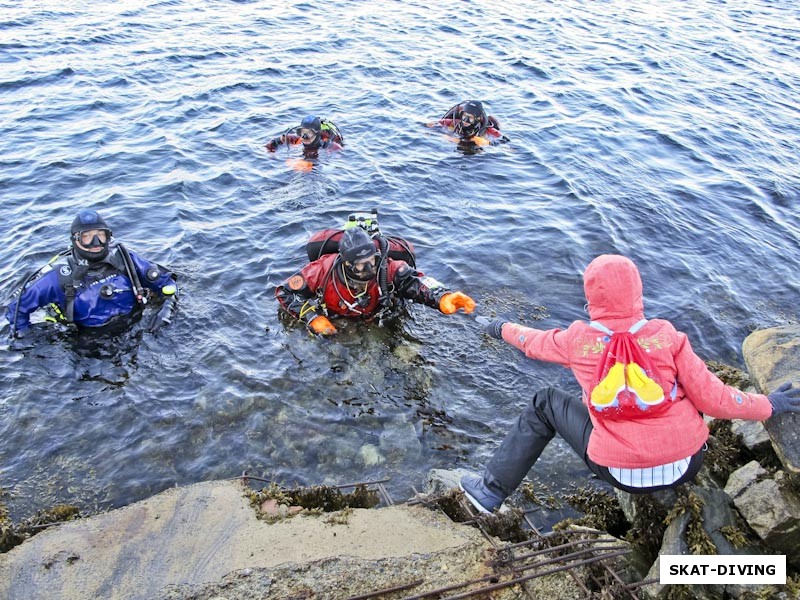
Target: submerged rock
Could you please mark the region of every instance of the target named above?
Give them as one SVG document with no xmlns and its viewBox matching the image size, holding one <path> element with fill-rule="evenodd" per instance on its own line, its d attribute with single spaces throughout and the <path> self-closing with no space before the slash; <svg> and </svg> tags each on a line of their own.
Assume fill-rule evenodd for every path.
<svg viewBox="0 0 800 600">
<path fill-rule="evenodd" d="M 373 444 L 366 444 L 360 447 L 358 454 L 365 466 L 368 467 L 383 463 L 387 460 L 385 458 L 380 452 L 377 446 Z"/>
</svg>

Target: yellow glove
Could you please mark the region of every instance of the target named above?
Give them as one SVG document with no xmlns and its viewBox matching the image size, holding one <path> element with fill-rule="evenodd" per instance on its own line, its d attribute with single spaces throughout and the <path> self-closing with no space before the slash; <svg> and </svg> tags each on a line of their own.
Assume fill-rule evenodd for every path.
<svg viewBox="0 0 800 600">
<path fill-rule="evenodd" d="M 337 331 L 335 327 L 327 317 L 320 315 L 311 320 L 308 325 L 312 332 L 319 335 L 331 335 L 336 333 Z"/>
<path fill-rule="evenodd" d="M 472 298 L 461 292 L 451 292 L 442 296 L 439 302 L 439 308 L 442 313 L 447 314 L 454 314 L 459 308 L 463 309 L 465 313 L 470 313 L 475 309 L 476 305 L 475 301 Z"/>
</svg>

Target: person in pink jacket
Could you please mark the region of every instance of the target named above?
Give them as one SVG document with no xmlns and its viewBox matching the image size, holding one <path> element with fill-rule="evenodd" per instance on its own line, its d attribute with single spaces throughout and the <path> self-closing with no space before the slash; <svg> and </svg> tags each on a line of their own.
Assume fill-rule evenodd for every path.
<svg viewBox="0 0 800 600">
<path fill-rule="evenodd" d="M 516 347 L 533 359 L 557 363 L 571 370 L 583 390 L 582 400 L 550 387 L 537 391 L 481 474 L 464 474 L 459 485 L 469 499 L 481 512 L 492 512 L 516 489 L 555 434 L 561 435 L 596 475 L 617 488 L 633 493 L 647 493 L 675 486 L 692 479 L 701 467 L 709 431 L 702 415 L 730 419 L 764 420 L 781 412 L 800 412 L 800 389 L 786 382 L 768 396 L 730 388 L 709 371 L 702 359 L 695 354 L 686 335 L 663 319 L 645 320 L 642 284 L 638 269 L 630 259 L 617 255 L 600 255 L 589 264 L 584 273 L 584 289 L 591 323 L 577 320 L 566 329 L 538 330 L 498 319 L 478 318 L 486 333 Z M 661 399 L 659 410 L 623 418 L 598 408 L 593 390 L 597 385 L 598 365 L 613 332 L 630 332 L 646 356 L 649 372 L 660 384 L 653 388 Z M 619 379 L 620 389 L 626 385 Z"/>
</svg>

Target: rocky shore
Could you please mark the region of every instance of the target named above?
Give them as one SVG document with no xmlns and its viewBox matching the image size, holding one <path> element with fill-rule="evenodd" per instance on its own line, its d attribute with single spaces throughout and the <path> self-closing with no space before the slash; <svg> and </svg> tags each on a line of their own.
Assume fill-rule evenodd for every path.
<svg viewBox="0 0 800 600">
<path fill-rule="evenodd" d="M 432 472 L 424 495 L 405 504 L 369 508 L 379 500 L 369 489 L 345 494 L 329 489 L 296 490 L 258 489 L 236 480 L 200 483 L 167 491 L 119 510 L 52 526 L 22 541 L 31 531 L 9 522 L 0 509 L 0 544 L 11 548 L 0 556 L 0 598 L 228 600 L 258 598 L 295 599 L 491 597 L 501 599 L 536 597 L 565 598 L 799 598 L 800 586 L 800 415 L 783 415 L 762 423 L 713 421 L 707 463 L 694 483 L 669 492 L 642 497 L 588 490 L 581 520 L 560 524 L 554 533 L 542 534 L 527 528 L 523 512 L 512 507 L 531 499 L 511 498 L 511 509 L 497 516 L 476 517 L 455 488 L 458 472 Z M 774 554 L 786 554 L 789 577 L 786 586 L 660 586 L 659 554 Z M 792 326 L 754 332 L 744 341 L 743 352 L 754 387 L 764 392 L 787 380 L 800 381 L 800 327 Z"/>
</svg>

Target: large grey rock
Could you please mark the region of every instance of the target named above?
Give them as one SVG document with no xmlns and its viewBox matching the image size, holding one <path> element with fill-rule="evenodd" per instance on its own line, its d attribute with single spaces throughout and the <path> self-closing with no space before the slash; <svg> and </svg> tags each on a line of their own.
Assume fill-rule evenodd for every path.
<svg viewBox="0 0 800 600">
<path fill-rule="evenodd" d="M 726 487 L 733 499 L 735 506 L 754 531 L 763 539 L 767 546 L 787 556 L 787 562 L 800 568 L 800 558 L 797 551 L 800 546 L 800 499 L 788 489 L 785 483 L 786 475 L 779 471 L 774 478 L 749 479 L 749 484 L 746 476 L 739 476 Z M 740 470 L 747 469 L 751 465 L 747 465 Z"/>
<path fill-rule="evenodd" d="M 735 420 L 731 420 L 731 431 L 735 434 L 741 436 L 742 444 L 752 452 L 756 454 L 760 454 L 770 449 L 771 439 L 763 423 L 757 421 Z"/>
<path fill-rule="evenodd" d="M 477 577 L 484 568 L 480 558 L 489 545 L 477 529 L 454 524 L 442 514 L 421 507 L 395 506 L 376 509 L 354 509 L 340 523 L 315 515 L 300 515 L 273 523 L 258 520 L 238 481 L 217 481 L 171 489 L 146 500 L 90 518 L 69 522 L 42 532 L 0 556 L 0 598 L 35 600 L 68 599 L 140 600 L 197 598 L 196 589 L 219 586 L 228 587 L 221 596 L 231 598 L 298 597 L 298 590 L 266 596 L 264 590 L 275 588 L 277 580 L 268 573 L 282 565 L 280 585 L 288 585 L 313 571 L 316 593 L 317 598 L 343 598 L 362 592 L 380 588 L 377 572 L 383 568 L 388 575 L 403 562 L 408 581 L 420 577 L 407 570 L 424 571 L 427 578 L 444 574 L 441 568 L 451 564 L 454 573 Z M 228 595 L 232 586 L 255 586 L 246 595 Z M 329 584 L 342 574 L 341 590 L 333 593 Z M 357 568 L 342 566 L 344 558 L 356 562 Z"/>
<path fill-rule="evenodd" d="M 785 381 L 800 381 L 800 324 L 755 331 L 746 338 L 743 344 L 743 354 L 748 370 L 762 393 L 769 393 Z M 765 427 L 770 436 L 776 453 L 787 470 L 800 473 L 800 414 L 790 413 L 769 418 L 765 423 Z"/>
<path fill-rule="evenodd" d="M 641 519 L 640 503 L 645 502 L 651 502 L 661 508 L 665 513 L 670 511 L 674 505 L 677 499 L 677 495 L 675 491 L 671 489 L 663 490 L 642 496 L 629 493 L 615 488 L 615 492 L 622 511 L 629 523 L 634 524 Z"/>
<path fill-rule="evenodd" d="M 734 501 L 741 493 L 756 482 L 760 478 L 767 475 L 767 471 L 756 461 L 752 461 L 733 472 L 729 477 L 724 490 Z"/>
</svg>

